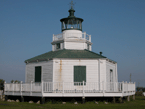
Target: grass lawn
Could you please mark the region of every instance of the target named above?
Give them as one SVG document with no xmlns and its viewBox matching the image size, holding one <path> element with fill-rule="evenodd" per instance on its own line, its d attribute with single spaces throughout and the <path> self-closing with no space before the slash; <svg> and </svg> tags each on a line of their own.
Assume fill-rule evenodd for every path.
<svg viewBox="0 0 145 109">
<path fill-rule="evenodd" d="M 128 102 L 126 101 L 123 102 L 125 103 L 114 103 L 116 104 L 109 102 L 107 103 L 109 104 L 104 104 L 103 102 L 99 102 L 99 104 L 95 104 L 94 102 L 87 102 L 84 104 L 73 104 L 66 102 L 66 104 L 60 104 L 62 103 L 54 104 L 53 104 L 49 102 L 45 104 L 39 104 L 33 103 L 31 104 L 27 102 L 25 102 L 21 103 L 23 102 L 16 103 L 18 102 L 12 102 L 0 101 L 0 109 L 145 109 L 145 97 L 140 96 L 136 96 L 136 100 L 134 101 L 132 101 L 132 100 Z"/>
</svg>

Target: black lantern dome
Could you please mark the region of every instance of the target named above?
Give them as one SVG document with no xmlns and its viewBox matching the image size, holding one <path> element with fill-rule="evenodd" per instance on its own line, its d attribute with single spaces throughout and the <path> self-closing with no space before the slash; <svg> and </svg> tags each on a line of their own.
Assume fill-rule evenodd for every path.
<svg viewBox="0 0 145 109">
<path fill-rule="evenodd" d="M 71 6 L 71 9 L 67 12 L 69 12 L 69 16 L 67 18 L 63 18 L 60 20 L 62 24 L 62 31 L 67 30 L 78 30 L 82 31 L 82 25 L 83 19 L 82 18 L 78 18 L 74 16 L 75 9 L 74 11 L 73 6 Z"/>
</svg>

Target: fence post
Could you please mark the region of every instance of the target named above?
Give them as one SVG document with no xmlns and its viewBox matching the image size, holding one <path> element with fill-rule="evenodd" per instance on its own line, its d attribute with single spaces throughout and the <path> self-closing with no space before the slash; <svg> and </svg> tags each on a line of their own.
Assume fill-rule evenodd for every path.
<svg viewBox="0 0 145 109">
<path fill-rule="evenodd" d="M 22 80 L 21 82 L 21 83 L 20 89 L 21 87 L 20 91 L 22 97 Z"/>
<path fill-rule="evenodd" d="M 64 95 L 64 81 L 63 84 L 63 92 L 62 92 Z"/>
<path fill-rule="evenodd" d="M 15 82 L 15 91 L 17 91 L 17 82 Z"/>
<path fill-rule="evenodd" d="M 86 39 L 86 32 L 84 32 L 84 39 Z"/>
<path fill-rule="evenodd" d="M 105 84 L 104 86 L 104 80 L 102 83 L 103 93 L 103 97 L 105 92 L 104 93 L 104 88 Z"/>
<path fill-rule="evenodd" d="M 91 35 L 89 35 L 89 40 L 91 43 Z"/>
<path fill-rule="evenodd" d="M 13 83 L 13 96 L 14 94 L 14 81 Z"/>
<path fill-rule="evenodd" d="M 42 95 L 43 98 L 43 79 L 41 83 L 41 89 L 42 87 L 41 91 Z"/>
<path fill-rule="evenodd" d="M 104 97 L 104 81 L 102 81 L 102 85 L 103 95 Z"/>
<path fill-rule="evenodd" d="M 122 97 L 124 94 L 124 80 L 122 83 Z"/>
<path fill-rule="evenodd" d="M 84 95 L 84 80 L 83 82 L 83 97 Z"/>
<path fill-rule="evenodd" d="M 34 81 L 31 81 L 31 88 L 30 95 L 32 95 L 32 82 Z"/>
<path fill-rule="evenodd" d="M 129 94 L 128 87 L 129 84 L 128 84 L 126 80 L 126 85 L 127 89 L 126 87 L 126 93 Z"/>
</svg>

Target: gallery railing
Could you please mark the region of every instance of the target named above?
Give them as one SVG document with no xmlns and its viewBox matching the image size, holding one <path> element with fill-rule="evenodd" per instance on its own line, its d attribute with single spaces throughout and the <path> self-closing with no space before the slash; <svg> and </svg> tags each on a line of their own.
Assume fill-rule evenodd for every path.
<svg viewBox="0 0 145 109">
<path fill-rule="evenodd" d="M 86 34 L 86 32 L 82 32 L 84 33 L 63 33 L 55 35 L 53 33 L 53 41 L 56 41 L 66 39 L 77 39 L 75 38 L 80 39 L 84 39 L 90 42 L 91 42 L 91 35 Z"/>
<path fill-rule="evenodd" d="M 32 92 L 49 93 L 100 93 L 115 92 L 126 93 L 131 92 L 135 92 L 135 83 L 129 82 L 131 83 L 123 82 L 111 82 L 107 83 L 103 82 L 97 83 L 99 82 L 45 82 L 37 83 L 33 82 L 29 83 L 24 83 L 20 82 L 22 83 L 6 83 L 4 84 L 4 88 L 5 92 Z"/>
</svg>

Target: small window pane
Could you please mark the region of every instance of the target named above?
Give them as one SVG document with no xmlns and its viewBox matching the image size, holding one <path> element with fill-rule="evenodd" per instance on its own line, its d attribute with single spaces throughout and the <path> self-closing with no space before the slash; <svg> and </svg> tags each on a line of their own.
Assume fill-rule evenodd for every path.
<svg viewBox="0 0 145 109">
<path fill-rule="evenodd" d="M 59 43 L 57 44 L 56 45 L 56 49 L 60 49 L 60 43 Z"/>
</svg>

